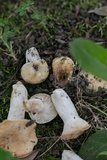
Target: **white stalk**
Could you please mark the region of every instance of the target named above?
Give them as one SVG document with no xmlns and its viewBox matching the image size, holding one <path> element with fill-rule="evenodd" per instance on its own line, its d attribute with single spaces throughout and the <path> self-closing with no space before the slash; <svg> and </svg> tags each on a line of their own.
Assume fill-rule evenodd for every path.
<svg viewBox="0 0 107 160">
<path fill-rule="evenodd" d="M 62 154 L 62 160 L 84 160 L 82 158 L 77 155 L 74 151 L 68 150 L 64 150 Z"/>
<path fill-rule="evenodd" d="M 28 96 L 27 90 L 23 84 L 21 83 L 23 82 L 18 81 L 17 83 L 13 85 L 13 88 L 10 101 L 10 107 L 7 119 L 9 120 L 13 120 L 24 119 L 25 115 L 25 112 L 23 104 L 24 101 L 27 100 Z"/>
<path fill-rule="evenodd" d="M 86 121 L 79 117 L 78 113 L 77 113 L 76 109 L 71 100 L 67 94 L 63 89 L 58 89 L 54 90 L 52 95 L 51 95 L 53 103 L 54 103 L 56 110 L 63 121 L 64 123 L 63 131 L 61 135 L 61 139 L 67 140 L 71 139 L 75 139 L 76 138 L 80 135 L 91 126 L 86 122 Z"/>
<path fill-rule="evenodd" d="M 74 116 L 78 116 L 78 114 L 75 107 L 70 98 L 64 90 L 60 89 L 56 89 L 55 91 L 54 89 L 52 96 L 51 94 L 52 100 L 53 102 L 56 108 L 56 109 L 64 123 L 65 123 L 69 120 L 72 115 Z"/>
<path fill-rule="evenodd" d="M 39 54 L 36 48 L 34 47 L 32 47 L 26 51 L 26 63 L 30 62 L 34 62 L 40 59 L 41 59 Z"/>
</svg>

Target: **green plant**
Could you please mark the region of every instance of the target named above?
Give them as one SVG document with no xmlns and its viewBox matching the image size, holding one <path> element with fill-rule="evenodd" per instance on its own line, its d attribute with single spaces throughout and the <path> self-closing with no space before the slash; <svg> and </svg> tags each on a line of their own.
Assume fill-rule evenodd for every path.
<svg viewBox="0 0 107 160">
<path fill-rule="evenodd" d="M 14 12 L 19 13 L 20 16 L 24 16 L 25 15 L 29 17 L 30 15 L 30 18 L 37 21 L 40 26 L 44 27 L 45 30 L 48 30 L 46 26 L 47 21 L 47 17 L 45 16 L 43 11 L 40 11 L 35 8 L 34 8 L 33 4 L 34 6 L 34 0 L 27 0 L 25 1 L 20 3 L 20 5 L 16 10 L 16 11 Z"/>
<path fill-rule="evenodd" d="M 27 11 L 29 8 L 32 9 L 31 7 L 34 3 L 34 1 L 32 0 L 26 0 L 25 2 L 21 2 L 19 8 L 16 9 L 16 13 L 19 13 L 20 17 L 21 16 L 25 15 Z"/>
<path fill-rule="evenodd" d="M 93 74 L 98 77 L 103 78 L 101 79 L 107 80 L 107 49 L 89 40 L 78 38 L 80 39 L 76 39 L 71 43 L 70 44 L 70 49 L 71 53 L 83 69 Z M 89 139 L 85 142 L 81 148 L 79 153 L 80 155 L 83 159 L 92 160 L 106 160 L 107 158 L 107 130 L 99 130 L 101 131 L 97 131 L 96 133 L 89 137 Z M 92 105 L 89 106 L 94 107 L 92 108 L 96 109 L 101 113 L 103 113 L 106 117 L 107 115 L 107 114 L 99 109 L 98 109 Z"/>
<path fill-rule="evenodd" d="M 90 160 L 106 160 L 107 158 L 107 131 L 103 129 L 104 130 L 100 130 L 90 136 L 86 142 L 81 148 L 79 152 L 79 154 L 83 159 Z"/>
<path fill-rule="evenodd" d="M 9 38 L 10 40 L 13 36 L 14 38 L 15 33 L 10 30 L 9 22 L 8 19 L 4 18 L 6 19 L 1 18 L 0 21 L 0 40 L 2 44 L 3 44 L 6 49 L 6 50 L 2 48 L 0 48 L 0 50 L 9 52 L 7 55 L 13 58 L 15 59 L 13 60 L 17 60 L 13 49 L 12 43 L 11 40 L 9 44 Z M 6 52 L 5 53 L 6 55 Z"/>
<path fill-rule="evenodd" d="M 83 39 L 79 38 L 81 39 L 77 39 L 73 41 L 70 45 L 70 47 L 71 53 L 78 62 L 82 68 L 88 72 L 89 72 L 105 80 L 107 80 L 107 74 L 104 73 L 107 73 L 107 49 L 106 49 L 103 47 L 89 40 Z"/>
<path fill-rule="evenodd" d="M 18 159 L 11 156 L 10 152 L 6 151 L 2 149 L 0 149 L 0 159 L 3 160 L 18 160 Z"/>
</svg>

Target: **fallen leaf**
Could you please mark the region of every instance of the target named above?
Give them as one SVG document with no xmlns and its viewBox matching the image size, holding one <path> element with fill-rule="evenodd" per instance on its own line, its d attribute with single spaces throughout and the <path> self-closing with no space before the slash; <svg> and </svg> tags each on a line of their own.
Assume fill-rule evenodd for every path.
<svg viewBox="0 0 107 160">
<path fill-rule="evenodd" d="M 103 6 L 105 7 L 96 8 L 93 10 L 88 11 L 88 13 L 94 13 L 101 16 L 107 16 L 107 6 Z"/>
<path fill-rule="evenodd" d="M 20 159 L 21 160 L 34 160 L 34 159 L 37 155 L 39 151 L 40 150 L 33 150 L 28 156 Z"/>
</svg>

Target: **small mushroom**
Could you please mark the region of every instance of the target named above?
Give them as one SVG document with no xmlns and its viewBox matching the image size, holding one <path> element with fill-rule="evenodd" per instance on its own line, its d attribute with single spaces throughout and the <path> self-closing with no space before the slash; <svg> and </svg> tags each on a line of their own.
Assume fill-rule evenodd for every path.
<svg viewBox="0 0 107 160">
<path fill-rule="evenodd" d="M 24 119 L 25 113 L 24 107 L 23 104 L 24 101 L 27 100 L 28 96 L 28 94 L 27 90 L 23 84 L 21 83 L 23 82 L 18 81 L 17 83 L 13 85 L 13 88 L 10 101 L 10 107 L 8 115 L 8 118 L 6 119 L 11 120 Z"/>
<path fill-rule="evenodd" d="M 24 104 L 25 111 L 28 112 L 31 119 L 36 121 L 39 124 L 43 124 L 49 122 L 54 119 L 57 115 L 57 113 L 54 105 L 51 99 L 51 96 L 47 94 L 43 93 L 38 93 L 40 94 L 36 94 L 30 98 L 31 99 L 25 101 Z"/>
<path fill-rule="evenodd" d="M 54 59 L 52 63 L 53 73 L 55 77 L 55 79 L 59 82 L 67 83 L 67 82 L 71 80 L 72 75 L 74 67 L 74 63 L 72 59 L 66 56 L 60 56 L 62 57 L 58 57 Z"/>
<path fill-rule="evenodd" d="M 63 150 L 62 155 L 62 160 L 84 160 L 78 156 L 74 151 L 70 150 Z"/>
<path fill-rule="evenodd" d="M 36 123 L 33 122 L 28 120 L 22 119 L 24 120 L 5 120 L 1 123 L 0 124 L 0 148 L 2 148 L 11 152 L 12 156 L 20 158 L 25 157 L 31 153 L 34 147 L 37 143 L 37 138 L 35 133 Z"/>
<path fill-rule="evenodd" d="M 86 121 L 79 117 L 78 113 L 77 112 L 75 107 L 70 98 L 67 94 L 63 89 L 58 89 L 54 90 L 52 95 L 51 96 L 57 112 L 63 121 L 64 123 L 63 131 L 61 135 L 61 139 L 65 140 L 74 139 L 81 135 L 84 131 L 90 128 L 90 126 Z"/>
<path fill-rule="evenodd" d="M 98 78 L 95 76 L 91 74 L 86 72 L 87 71 L 81 70 L 79 74 L 79 76 L 86 78 L 86 79 L 88 83 L 87 88 L 95 91 L 98 91 L 99 88 L 102 88 L 107 89 L 107 81 L 101 80 L 103 79 Z"/>
<path fill-rule="evenodd" d="M 40 58 L 39 54 L 36 49 L 36 48 L 33 47 L 31 48 L 30 49 L 26 51 L 26 63 L 22 66 L 21 71 L 21 75 L 25 82 L 26 81 L 27 83 L 36 84 L 43 82 L 48 76 L 49 74 L 49 68 L 47 62 L 43 59 Z"/>
</svg>

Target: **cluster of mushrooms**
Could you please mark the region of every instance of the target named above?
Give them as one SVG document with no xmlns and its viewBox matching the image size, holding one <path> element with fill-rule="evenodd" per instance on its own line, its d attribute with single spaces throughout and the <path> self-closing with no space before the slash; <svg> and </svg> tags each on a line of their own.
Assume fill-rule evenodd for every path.
<svg viewBox="0 0 107 160">
<path fill-rule="evenodd" d="M 69 96 L 67 94 L 62 88 L 55 89 L 51 95 L 44 93 L 39 93 L 34 95 L 28 99 L 28 92 L 26 88 L 21 81 L 19 81 L 13 85 L 13 88 L 10 101 L 10 107 L 7 119 L 0 123 L 0 147 L 11 152 L 14 157 L 22 158 L 28 156 L 32 151 L 34 147 L 37 143 L 38 139 L 36 135 L 36 124 L 44 124 L 49 122 L 55 118 L 58 114 L 62 120 L 64 124 L 63 130 L 60 137 L 63 140 L 70 140 L 74 139 L 78 137 L 86 130 L 90 128 L 90 124 L 89 124 L 83 119 L 79 116 L 75 107 Z M 43 59 L 41 59 L 38 52 L 34 46 L 26 51 L 26 63 L 22 66 L 21 71 L 21 75 L 25 82 L 33 84 L 37 84 L 42 82 L 48 77 L 49 73 L 49 68 L 47 62 Z M 74 66 L 74 62 L 69 57 L 63 56 L 54 59 L 52 63 L 53 73 L 57 81 L 64 81 L 67 83 L 71 78 L 73 71 Z M 82 160 L 74 151 L 68 150 L 64 150 L 62 153 L 62 160 Z M 30 120 L 25 119 L 25 112 L 29 113 Z M 89 83 L 89 88 L 93 87 L 91 84 L 93 77 L 91 76 Z M 83 72 L 83 76 L 90 76 L 90 74 Z M 97 79 L 98 83 L 102 82 Z M 106 86 L 105 82 L 103 87 Z M 97 87 L 94 88 L 97 90 Z"/>
</svg>

